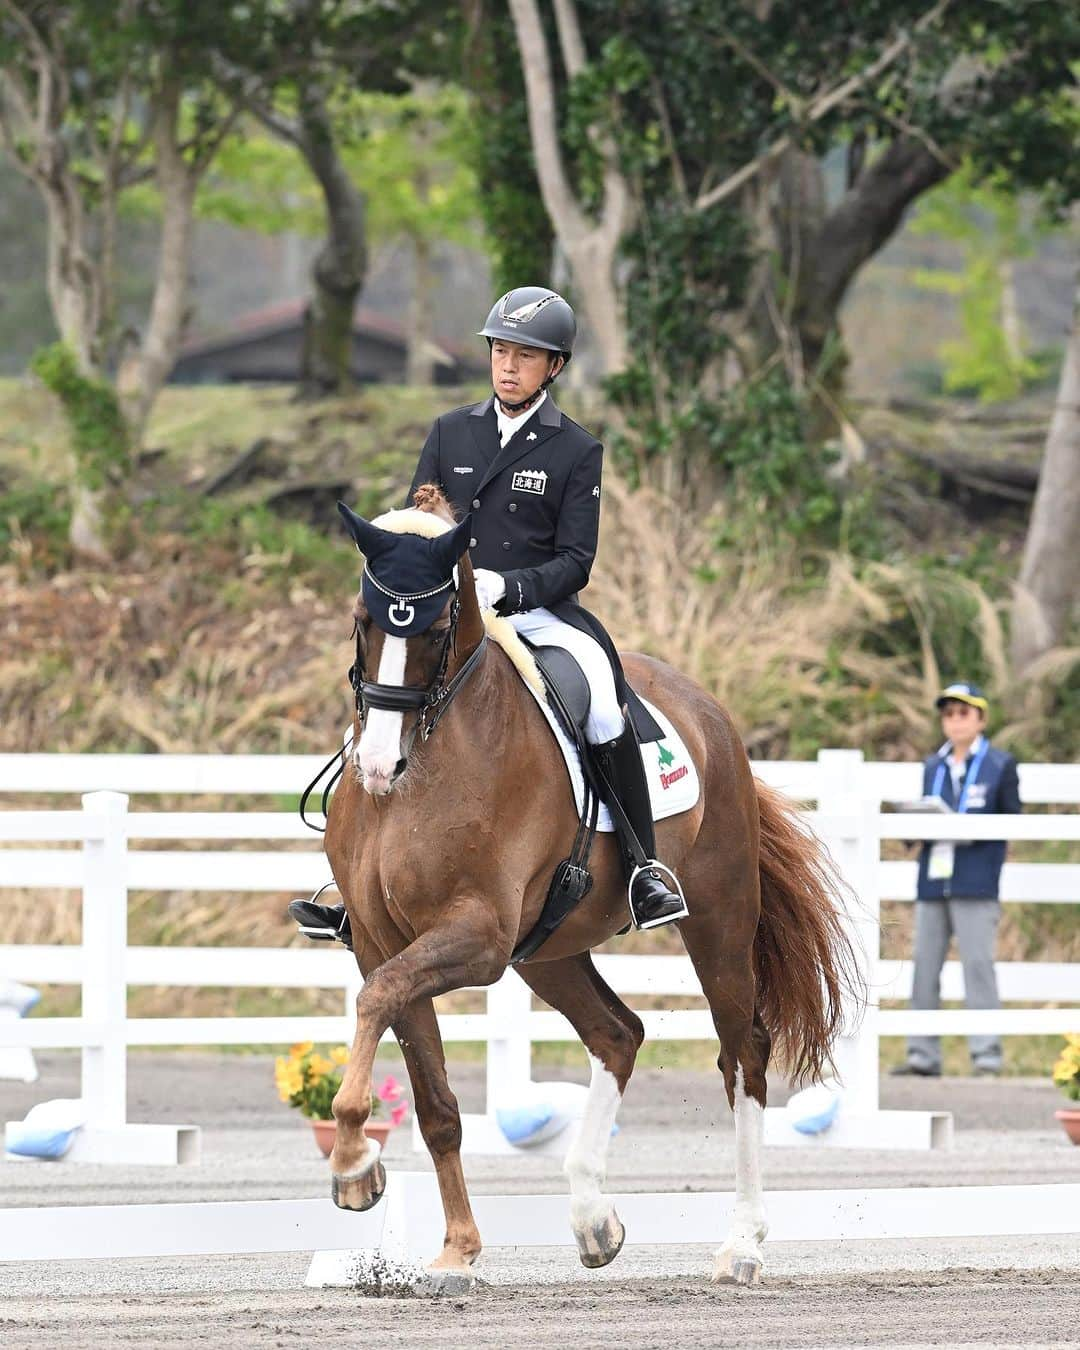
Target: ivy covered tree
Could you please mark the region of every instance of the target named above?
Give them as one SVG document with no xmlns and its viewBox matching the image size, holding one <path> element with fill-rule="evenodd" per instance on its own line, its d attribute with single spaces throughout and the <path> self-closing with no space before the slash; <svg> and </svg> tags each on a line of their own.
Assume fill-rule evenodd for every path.
<svg viewBox="0 0 1080 1350">
<path fill-rule="evenodd" d="M 794 0 L 586 0 L 510 0 L 540 194 L 572 272 L 574 293 L 593 329 L 616 394 L 653 450 L 670 448 L 696 463 L 729 455 L 732 446 L 712 433 L 718 414 L 747 411 L 766 386 L 780 382 L 799 405 L 811 441 L 842 418 L 844 354 L 839 308 L 860 268 L 892 238 L 912 203 L 967 162 L 976 182 L 993 173 L 1014 188 L 1033 188 L 1058 209 L 1078 194 L 1080 163 L 1075 151 L 1080 121 L 1073 64 L 1080 46 L 1080 11 L 1048 0 L 1003 0 L 991 6 L 972 0 L 870 0 L 857 6 L 809 6 Z M 840 157 L 842 174 L 825 174 Z"/>
<path fill-rule="evenodd" d="M 385 34 L 400 17 L 400 6 L 376 0 L 194 0 L 0 0 L 0 148 L 38 190 L 46 208 L 48 237 L 48 293 L 58 333 L 85 385 L 78 407 L 104 406 L 89 390 L 111 389 L 122 418 L 104 417 L 98 438 L 113 437 L 110 472 L 102 475 L 99 451 L 88 464 L 80 453 L 87 439 L 73 426 L 74 469 L 72 542 L 80 553 L 103 558 L 115 555 L 131 452 L 139 446 L 155 400 L 175 361 L 186 317 L 195 197 L 217 155 L 250 109 L 274 106 L 292 91 L 312 161 L 328 183 L 335 167 L 319 158 L 330 143 L 321 92 L 369 46 L 374 29 Z M 151 187 L 160 224 L 158 265 L 148 313 L 140 332 L 120 329 L 116 308 L 117 221 L 129 195 Z M 38 363 L 43 379 L 55 374 L 73 396 L 68 362 L 62 358 Z M 69 416 L 77 404 L 54 385 Z"/>
<path fill-rule="evenodd" d="M 0 144 L 9 159 L 40 192 L 47 218 L 47 288 L 63 351 L 46 355 L 36 364 L 40 376 L 57 393 L 72 425 L 73 468 L 72 543 L 79 552 L 98 558 L 112 557 L 122 545 L 123 500 L 132 449 L 137 447 L 154 401 L 174 361 L 185 316 L 195 190 L 240 113 L 239 103 L 225 99 L 208 76 L 208 49 L 239 42 L 273 44 L 274 6 L 212 4 L 198 0 L 123 0 L 117 5 L 87 0 L 0 0 Z M 144 183 L 153 184 L 160 207 L 160 261 L 144 330 L 138 335 L 121 331 L 116 312 L 117 224 L 125 194 Z"/>
</svg>

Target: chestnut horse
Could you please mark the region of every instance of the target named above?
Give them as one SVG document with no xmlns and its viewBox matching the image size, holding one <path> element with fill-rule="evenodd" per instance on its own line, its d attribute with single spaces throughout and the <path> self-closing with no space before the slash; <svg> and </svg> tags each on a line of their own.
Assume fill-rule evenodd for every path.
<svg viewBox="0 0 1080 1350">
<path fill-rule="evenodd" d="M 353 772 L 346 772 L 330 806 L 324 845 L 351 923 L 355 956 L 364 979 L 350 1059 L 333 1106 L 338 1131 L 331 1159 L 333 1199 L 339 1207 L 363 1211 L 378 1202 L 386 1182 L 377 1144 L 365 1137 L 375 1055 L 382 1035 L 392 1027 L 408 1067 L 420 1129 L 434 1162 L 446 1218 L 445 1244 L 431 1269 L 465 1270 L 482 1250 L 460 1163 L 460 1112 L 448 1084 L 433 998 L 449 991 L 494 983 L 505 973 L 512 950 L 539 917 L 553 871 L 575 836 L 577 819 L 559 749 L 533 697 L 505 652 L 486 637 L 466 553 L 457 566 L 457 600 L 420 636 L 390 638 L 375 626 L 360 597 L 355 608 L 359 667 L 378 686 L 432 687 L 471 666 L 431 735 L 414 736 L 420 713 L 372 705 L 354 724 Z M 790 805 L 754 779 L 740 739 L 725 711 L 695 684 L 658 660 L 628 654 L 625 669 L 634 688 L 671 718 L 698 769 L 702 792 L 695 807 L 657 825 L 659 854 L 681 877 L 690 913 L 678 927 L 706 998 L 719 1042 L 718 1063 L 736 1126 L 736 1201 L 732 1225 L 715 1258 L 714 1278 L 753 1284 L 761 1271 L 765 1222 L 760 1173 L 767 1066 L 774 1045 L 797 1077 L 818 1076 L 827 1064 L 850 982 L 851 952 L 832 899 L 837 884 L 822 846 L 795 822 Z M 641 1021 L 599 977 L 589 953 L 628 921 L 626 884 L 613 835 L 600 835 L 592 854 L 593 889 L 518 974 L 541 999 L 566 1016 L 585 1045 L 592 1069 L 587 1105 L 564 1163 L 571 1191 L 571 1225 L 585 1266 L 603 1266 L 617 1255 L 625 1233 L 602 1189 L 609 1135 L 644 1035 Z M 440 491 L 427 486 L 416 493 L 417 509 L 387 513 L 374 527 L 432 537 L 453 527 Z M 373 526 L 354 517 L 353 538 L 361 539 Z"/>
</svg>

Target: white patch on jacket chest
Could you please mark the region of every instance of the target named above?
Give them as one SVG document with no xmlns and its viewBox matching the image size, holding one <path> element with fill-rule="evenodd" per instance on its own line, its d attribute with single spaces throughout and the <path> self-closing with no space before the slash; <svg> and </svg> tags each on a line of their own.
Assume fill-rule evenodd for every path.
<svg viewBox="0 0 1080 1350">
<path fill-rule="evenodd" d="M 400 755 L 400 744 L 403 713 L 369 708 L 363 732 L 354 753 L 354 762 L 361 775 L 364 789 L 379 796 L 389 792 Z M 404 682 L 407 648 L 406 639 L 387 636 L 384 640 L 376 682 L 400 687 Z"/>
<path fill-rule="evenodd" d="M 546 490 L 548 475 L 546 471 L 531 469 L 526 469 L 516 472 L 513 476 L 511 490 L 525 492 L 537 495 L 543 495 Z"/>
</svg>

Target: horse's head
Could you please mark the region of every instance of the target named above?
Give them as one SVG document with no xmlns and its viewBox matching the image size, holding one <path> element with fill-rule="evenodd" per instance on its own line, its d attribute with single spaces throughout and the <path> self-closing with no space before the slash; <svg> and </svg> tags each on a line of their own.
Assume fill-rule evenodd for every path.
<svg viewBox="0 0 1080 1350">
<path fill-rule="evenodd" d="M 365 790 L 377 796 L 389 793 L 407 768 L 409 752 L 418 730 L 426 738 L 445 698 L 445 690 L 484 636 L 467 553 L 471 524 L 469 516 L 458 525 L 433 509 L 392 511 L 369 523 L 339 502 L 341 516 L 365 560 L 361 590 L 353 613 L 357 626 L 357 660 L 353 678 L 362 733 L 353 748 L 353 759 Z"/>
</svg>

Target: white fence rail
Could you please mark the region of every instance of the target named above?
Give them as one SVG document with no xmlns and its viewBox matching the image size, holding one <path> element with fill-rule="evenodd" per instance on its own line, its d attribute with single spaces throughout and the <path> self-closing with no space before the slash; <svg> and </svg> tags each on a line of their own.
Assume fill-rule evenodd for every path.
<svg viewBox="0 0 1080 1350">
<path fill-rule="evenodd" d="M 312 889 L 328 876 L 319 841 L 292 813 L 277 811 L 207 812 L 128 811 L 126 793 L 243 795 L 292 793 L 315 774 L 320 761 L 306 756 L 132 756 L 0 755 L 0 793 L 69 793 L 89 789 L 81 810 L 0 812 L 0 888 L 78 888 L 84 897 L 82 947 L 0 946 L 0 974 L 25 982 L 82 984 L 82 1017 L 0 1022 L 0 1046 L 77 1046 L 83 1050 L 84 1096 L 101 1126 L 123 1126 L 128 1045 L 273 1044 L 302 1039 L 348 1039 L 358 972 L 344 951 L 127 948 L 127 896 L 131 890 L 284 892 Z M 912 1033 L 1056 1033 L 1080 1028 L 1080 1007 L 999 1010 L 994 1012 L 878 1010 L 877 1001 L 910 993 L 910 963 L 879 961 L 879 900 L 914 898 L 915 863 L 880 860 L 882 839 L 991 838 L 1080 841 L 1080 815 L 1038 813 L 1039 805 L 1080 805 L 1080 765 L 1021 765 L 1021 793 L 1030 814 L 1018 817 L 919 818 L 880 813 L 881 801 L 917 796 L 921 782 L 919 765 L 865 763 L 858 751 L 821 751 L 817 763 L 754 763 L 759 778 L 819 807 L 806 817 L 828 844 L 861 904 L 848 920 L 864 949 L 872 1003 L 856 1035 L 841 1048 L 849 1099 L 864 1113 L 877 1112 L 878 1037 Z M 126 1007 L 128 985 L 313 987 L 340 988 L 346 997 L 340 1017 L 206 1018 L 129 1018 Z M 487 990 L 487 1013 L 446 1015 L 440 1019 L 446 1041 L 487 1041 L 489 1102 L 496 1087 L 527 1078 L 531 1041 L 574 1039 L 561 1014 L 530 1011 L 529 992 L 514 979 Z M 608 957 L 598 960 L 604 978 L 621 994 L 689 995 L 700 993 L 686 957 Z M 1080 1003 L 1080 966 L 1048 963 L 999 963 L 1000 986 L 1004 1001 Z M 1004 867 L 1003 899 L 1073 903 L 1080 900 L 1080 863 L 1012 863 Z M 644 1012 L 647 1035 L 657 1039 L 712 1039 L 712 1026 L 706 1010 Z M 302 841 L 312 844 L 305 851 L 178 851 L 139 847 L 151 841 Z M 945 999 L 960 997 L 960 966 L 949 963 L 942 988 Z"/>
</svg>

